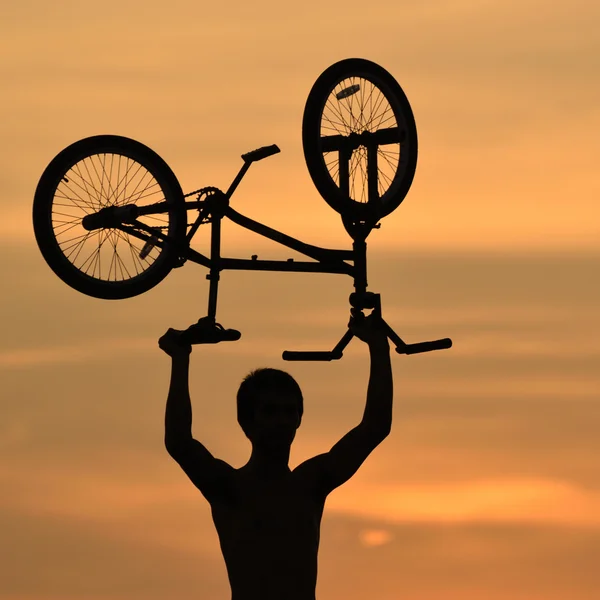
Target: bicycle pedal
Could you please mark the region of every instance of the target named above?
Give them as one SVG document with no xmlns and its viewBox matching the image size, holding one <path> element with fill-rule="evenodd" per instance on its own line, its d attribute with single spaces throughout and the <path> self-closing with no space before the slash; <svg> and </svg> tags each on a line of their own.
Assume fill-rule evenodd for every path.
<svg viewBox="0 0 600 600">
<path fill-rule="evenodd" d="M 159 241 L 157 236 L 152 235 L 150 239 L 146 242 L 142 248 L 139 253 L 139 257 L 141 260 L 145 260 L 152 250 L 156 245 Z"/>
</svg>

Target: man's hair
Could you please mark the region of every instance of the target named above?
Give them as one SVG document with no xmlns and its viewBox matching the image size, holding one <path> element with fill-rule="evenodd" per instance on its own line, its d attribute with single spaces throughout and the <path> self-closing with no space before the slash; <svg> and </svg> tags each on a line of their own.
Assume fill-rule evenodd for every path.
<svg viewBox="0 0 600 600">
<path fill-rule="evenodd" d="M 244 378 L 237 392 L 237 415 L 238 421 L 244 432 L 248 437 L 248 427 L 253 419 L 257 400 L 260 393 L 266 391 L 273 391 L 295 397 L 297 402 L 299 416 L 301 419 L 303 412 L 303 397 L 300 387 L 293 377 L 288 373 L 278 369 L 264 367 L 253 370 Z"/>
</svg>

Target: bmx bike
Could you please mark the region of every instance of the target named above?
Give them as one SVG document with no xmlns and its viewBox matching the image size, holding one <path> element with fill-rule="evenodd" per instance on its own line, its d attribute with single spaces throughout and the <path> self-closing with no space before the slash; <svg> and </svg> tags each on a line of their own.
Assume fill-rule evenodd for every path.
<svg viewBox="0 0 600 600">
<path fill-rule="evenodd" d="M 217 294 L 220 272 L 227 269 L 332 273 L 351 275 L 355 285 L 349 299 L 356 317 L 364 317 L 363 309 L 371 309 L 381 314 L 380 295 L 367 291 L 366 238 L 379 221 L 400 206 L 412 183 L 417 161 L 417 134 L 413 113 L 404 92 L 391 74 L 375 63 L 362 59 L 345 59 L 327 68 L 317 79 L 308 96 L 302 122 L 302 140 L 305 159 L 312 180 L 324 200 L 341 215 L 344 227 L 352 239 L 352 250 L 327 249 L 308 244 L 240 214 L 230 206 L 231 197 L 251 165 L 281 151 L 276 145 L 265 146 L 242 155 L 243 165 L 226 191 L 211 186 L 184 193 L 173 171 L 155 151 L 134 139 L 113 135 L 98 135 L 77 141 L 60 152 L 43 172 L 34 195 L 33 212 L 34 235 L 44 259 L 56 275 L 71 287 L 90 296 L 103 299 L 124 299 L 146 292 L 163 280 L 171 270 L 191 261 L 209 268 L 208 314 L 181 334 L 188 343 L 216 342 L 239 339 L 240 333 L 216 323 Z M 244 259 L 223 257 L 221 253 L 221 222 L 224 216 L 243 227 L 306 255 L 313 261 Z M 331 351 L 283 352 L 283 360 L 339 360 L 353 335 L 349 328 Z M 452 347 L 450 338 L 407 344 L 383 321 L 388 337 L 395 343 L 397 353 L 411 354 Z M 210 258 L 190 247 L 190 242 L 200 226 L 207 223 L 211 226 Z M 189 224 L 186 213 L 197 209 L 197 218 Z"/>
</svg>

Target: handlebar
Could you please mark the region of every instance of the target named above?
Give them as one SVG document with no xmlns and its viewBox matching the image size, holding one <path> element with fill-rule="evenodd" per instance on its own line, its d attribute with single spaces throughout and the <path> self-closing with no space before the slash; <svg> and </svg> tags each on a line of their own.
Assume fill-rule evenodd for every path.
<svg viewBox="0 0 600 600">
<path fill-rule="evenodd" d="M 396 352 L 402 354 L 407 354 L 407 355 L 449 348 L 452 347 L 452 340 L 448 338 L 411 344 L 406 344 L 403 346 L 396 347 Z"/>
<path fill-rule="evenodd" d="M 329 361 L 341 359 L 343 354 L 339 346 L 345 347 L 344 338 L 340 343 L 333 351 L 284 351 L 282 354 L 282 359 L 288 361 Z M 452 341 L 449 337 L 443 339 L 410 344 L 403 344 L 396 347 L 396 352 L 400 354 L 413 354 L 449 348 L 452 347 Z"/>
<path fill-rule="evenodd" d="M 282 359 L 289 361 L 300 361 L 304 360 L 313 361 L 328 361 L 340 359 L 343 355 L 340 353 L 335 353 L 331 351 L 284 351 L 282 354 Z"/>
</svg>

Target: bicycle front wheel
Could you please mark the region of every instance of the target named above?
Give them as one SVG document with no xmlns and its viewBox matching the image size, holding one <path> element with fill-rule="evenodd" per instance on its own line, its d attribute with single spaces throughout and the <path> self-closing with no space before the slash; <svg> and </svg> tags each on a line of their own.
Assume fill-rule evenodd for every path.
<svg viewBox="0 0 600 600">
<path fill-rule="evenodd" d="M 139 142 L 122 136 L 100 135 L 81 140 L 67 147 L 55 157 L 44 171 L 36 189 L 33 206 L 33 221 L 35 236 L 42 255 L 55 274 L 71 287 L 87 295 L 104 299 L 121 299 L 136 296 L 156 286 L 172 269 L 176 255 L 175 245 L 158 243 L 159 236 L 168 236 L 172 241 L 185 238 L 187 223 L 184 198 L 180 185 L 169 166 L 152 150 Z M 121 210 L 124 206 L 136 210 L 136 218 L 131 220 L 125 228 L 115 221 L 91 230 L 83 226 L 83 219 L 104 209 Z"/>
<path fill-rule="evenodd" d="M 407 194 L 415 173 L 417 158 L 417 135 L 414 117 L 409 103 L 403 91 L 391 74 L 377 64 L 367 60 L 352 58 L 337 62 L 323 72 L 310 91 L 303 116 L 302 137 L 305 160 L 312 180 L 324 200 L 345 218 L 351 220 L 376 220 L 390 213 L 397 208 Z"/>
</svg>

